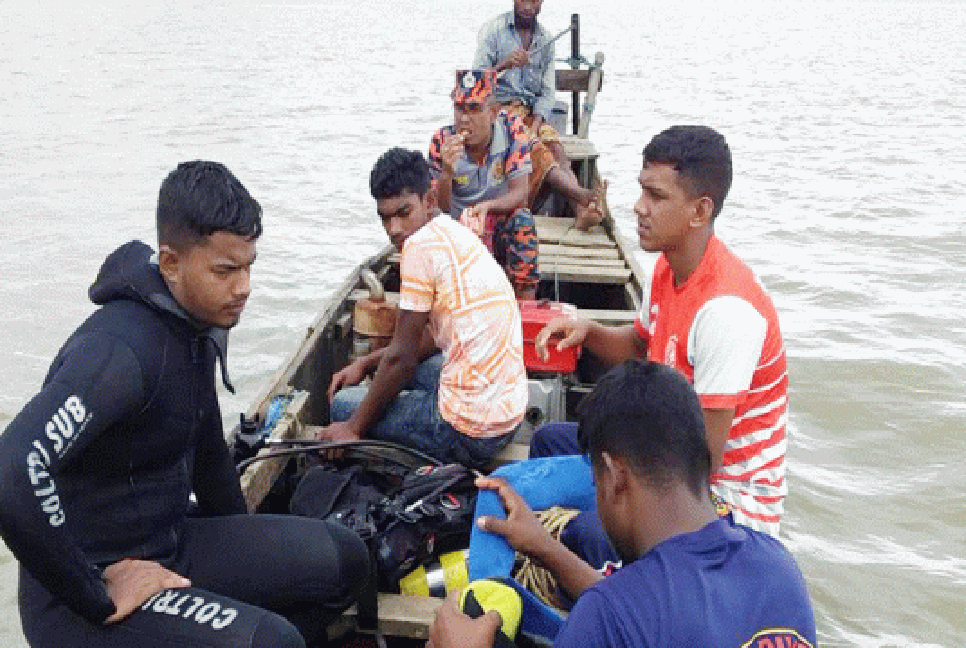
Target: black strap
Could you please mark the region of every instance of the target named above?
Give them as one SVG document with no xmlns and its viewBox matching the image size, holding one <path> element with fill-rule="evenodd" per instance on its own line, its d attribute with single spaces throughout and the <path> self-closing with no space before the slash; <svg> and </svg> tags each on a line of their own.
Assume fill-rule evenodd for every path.
<svg viewBox="0 0 966 648">
<path fill-rule="evenodd" d="M 354 579 L 354 593 L 357 609 L 357 623 L 358 629 L 367 632 L 378 632 L 378 588 L 376 567 L 377 563 L 375 554 L 371 546 L 370 548 L 369 573 L 363 578 Z"/>
<path fill-rule="evenodd" d="M 236 468 L 240 475 L 248 466 L 258 461 L 272 458 L 339 449 L 375 450 L 379 449 L 395 451 L 418 458 L 423 463 L 436 466 L 442 466 L 443 462 L 423 452 L 396 443 L 367 439 L 348 441 L 327 442 L 297 439 L 290 440 L 266 441 L 266 445 L 273 446 L 269 450 L 239 463 Z M 382 458 L 395 461 L 392 457 L 387 454 Z"/>
</svg>

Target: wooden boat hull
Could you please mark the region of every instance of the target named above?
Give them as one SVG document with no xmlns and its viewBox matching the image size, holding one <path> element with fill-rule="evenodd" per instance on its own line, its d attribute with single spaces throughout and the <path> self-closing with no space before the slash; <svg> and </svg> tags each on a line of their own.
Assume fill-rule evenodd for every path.
<svg viewBox="0 0 966 648">
<path fill-rule="evenodd" d="M 364 275 L 374 272 L 388 292 L 399 292 L 398 254 L 389 246 L 361 264 L 329 298 L 303 338 L 249 407 L 245 417 L 264 419 L 275 402 L 284 397 L 286 406 L 271 433 L 270 440 L 314 439 L 318 429 L 330 422 L 327 390 L 333 374 L 349 363 L 352 352 L 361 340 L 353 331 L 354 302 L 368 297 Z M 647 276 L 634 257 L 636 246 L 621 238 L 609 213 L 601 224 L 584 233 L 572 227 L 573 218 L 537 217 L 541 279 L 537 297 L 572 304 L 586 317 L 610 325 L 631 323 L 639 312 Z M 577 403 L 607 368 L 590 353 L 583 353 L 574 372 L 566 374 L 529 372 L 530 402 L 524 424 L 511 445 L 498 456 L 493 466 L 526 458 L 529 438 L 534 428 L 544 423 L 571 419 Z M 600 183 L 595 146 L 586 138 L 593 105 L 601 80 L 602 55 L 598 53 L 593 70 L 581 72 L 587 95 L 578 125 L 576 95 L 574 107 L 576 135 L 562 135 L 561 140 L 574 166 L 575 173 L 585 187 Z M 424 638 L 440 599 L 402 596 L 383 592 L 379 601 L 379 631 L 388 636 Z M 242 488 L 250 511 L 280 512 L 267 496 L 284 469 L 292 467 L 289 456 L 258 460 L 241 475 Z M 353 626 L 354 613 L 352 609 L 342 618 L 347 627 Z M 574 71 L 563 76 L 566 83 L 575 84 Z"/>
<path fill-rule="evenodd" d="M 348 363 L 353 349 L 352 315 L 354 301 L 368 295 L 363 278 L 365 270 L 377 274 L 389 292 L 399 291 L 398 256 L 390 246 L 363 262 L 329 298 L 304 337 L 249 408 L 247 416 L 264 418 L 275 396 L 295 394 L 270 436 L 273 440 L 313 439 L 318 428 L 329 423 L 329 407 L 326 391 L 333 374 Z M 568 219 L 537 218 L 541 250 L 541 281 L 538 296 L 575 304 L 583 316 L 608 324 L 631 324 L 640 309 L 645 275 L 633 256 L 634 248 L 617 234 L 610 216 L 589 234 L 567 229 Z M 530 434 L 538 424 L 571 418 L 575 405 L 606 368 L 589 353 L 583 354 L 573 375 L 531 374 L 531 407 L 516 439 L 499 457 L 495 465 L 525 458 Z M 382 594 L 380 598 L 380 631 L 389 636 L 424 637 L 439 599 Z M 277 457 L 252 464 L 240 477 L 249 509 L 267 511 L 265 498 L 290 459 Z M 352 611 L 344 622 L 352 624 Z"/>
</svg>

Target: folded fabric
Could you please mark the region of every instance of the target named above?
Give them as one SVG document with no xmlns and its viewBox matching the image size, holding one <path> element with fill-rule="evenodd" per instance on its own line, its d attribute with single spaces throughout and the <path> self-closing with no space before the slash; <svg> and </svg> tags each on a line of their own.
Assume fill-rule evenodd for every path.
<svg viewBox="0 0 966 648">
<path fill-rule="evenodd" d="M 482 516 L 506 519 L 506 513 L 496 491 L 481 488 L 478 495 L 469 546 L 468 573 L 471 581 L 486 578 L 502 580 L 520 593 L 523 607 L 520 631 L 529 636 L 552 640 L 564 621 L 559 613 L 517 583 L 512 579 L 515 551 L 502 537 L 482 531 L 475 522 Z M 533 510 L 543 510 L 555 505 L 583 510 L 592 510 L 596 502 L 589 463 L 582 456 L 571 455 L 534 459 L 507 465 L 496 470 L 490 475 L 507 481 Z"/>
<path fill-rule="evenodd" d="M 555 505 L 583 510 L 595 508 L 595 496 L 589 463 L 580 455 L 570 455 L 533 459 L 503 466 L 490 474 L 508 482 L 533 510 L 543 510 Z M 508 577 L 512 575 L 515 552 L 511 546 L 500 536 L 482 531 L 475 522 L 482 516 L 505 519 L 506 513 L 496 491 L 481 488 L 478 495 L 469 546 L 468 573 L 470 580 Z"/>
</svg>

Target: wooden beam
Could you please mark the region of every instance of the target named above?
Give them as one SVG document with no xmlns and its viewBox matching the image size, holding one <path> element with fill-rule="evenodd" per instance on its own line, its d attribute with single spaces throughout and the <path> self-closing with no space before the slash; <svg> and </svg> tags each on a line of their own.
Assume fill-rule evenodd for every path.
<svg viewBox="0 0 966 648">
<path fill-rule="evenodd" d="M 580 316 L 605 324 L 625 324 L 634 322 L 639 312 L 631 310 L 609 310 L 587 309 L 579 309 L 578 312 Z"/>
<path fill-rule="evenodd" d="M 444 599 L 429 597 L 406 596 L 398 594 L 378 593 L 378 630 L 384 635 L 394 637 L 403 637 L 415 639 L 428 639 L 428 630 L 434 619 L 436 609 L 443 603 Z M 354 604 L 344 614 L 354 625 L 357 612 Z"/>
<path fill-rule="evenodd" d="M 500 466 L 525 460 L 529 458 L 529 445 L 520 443 L 511 443 L 493 457 L 490 468 L 493 469 Z"/>
<path fill-rule="evenodd" d="M 615 248 L 614 243 L 598 225 L 586 232 L 578 230 L 574 228 L 568 229 L 564 226 L 550 227 L 543 227 L 538 224 L 537 229 L 540 244 L 548 243 L 579 247 Z"/>
<path fill-rule="evenodd" d="M 550 255 L 576 257 L 581 258 L 620 259 L 620 254 L 617 248 L 588 247 L 563 245 L 555 243 L 540 244 L 539 250 L 540 256 Z"/>
<path fill-rule="evenodd" d="M 556 91 L 561 92 L 588 92 L 591 79 L 591 70 L 587 69 L 583 70 L 561 69 L 555 70 Z M 602 75 L 599 76 L 597 88 L 599 91 L 602 86 Z"/>
<path fill-rule="evenodd" d="M 541 242 L 558 243 L 562 245 L 572 246 L 616 248 L 616 242 L 608 236 L 603 227 L 599 225 L 593 226 L 589 231 L 582 231 L 575 228 L 573 218 L 534 216 L 537 233 Z"/>
<path fill-rule="evenodd" d="M 602 75 L 602 67 L 604 60 L 604 56 L 602 52 L 596 52 L 594 67 L 591 70 L 590 74 L 588 91 L 584 98 L 583 108 L 577 133 L 578 137 L 583 138 L 587 138 L 589 133 L 589 127 L 592 115 L 595 108 L 597 94 L 601 85 Z"/>
<path fill-rule="evenodd" d="M 263 500 L 281 473 L 290 457 L 277 457 L 259 461 L 249 466 L 239 478 L 249 512 L 253 512 Z M 270 440 L 285 440 L 307 438 L 313 438 L 305 434 L 312 434 L 300 423 L 300 416 L 309 396 L 309 392 L 301 391 L 296 393 L 270 435 Z M 270 452 L 272 448 L 264 448 L 257 453 L 261 455 Z"/>
<path fill-rule="evenodd" d="M 588 139 L 583 139 L 576 135 L 567 135 L 561 134 L 560 141 L 568 157 L 572 161 L 576 161 L 593 159 L 597 159 L 599 155 L 592 141 Z"/>
<path fill-rule="evenodd" d="M 607 268 L 622 269 L 628 267 L 623 259 L 613 259 L 589 257 L 577 257 L 566 255 L 545 255 L 542 250 L 539 256 L 539 267 L 547 269 L 551 269 L 556 266 L 576 266 L 588 268 Z"/>
<path fill-rule="evenodd" d="M 631 276 L 631 269 L 595 268 L 590 269 L 571 265 L 552 268 L 541 266 L 541 279 L 550 281 L 556 279 L 560 281 L 583 283 L 596 283 L 621 285 L 627 282 Z"/>
</svg>

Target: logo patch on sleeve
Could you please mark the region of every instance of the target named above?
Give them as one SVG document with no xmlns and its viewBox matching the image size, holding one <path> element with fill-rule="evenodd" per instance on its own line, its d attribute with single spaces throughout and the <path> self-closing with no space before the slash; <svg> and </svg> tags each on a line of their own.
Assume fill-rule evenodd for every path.
<svg viewBox="0 0 966 648">
<path fill-rule="evenodd" d="M 777 628 L 762 631 L 757 633 L 748 641 L 741 646 L 741 648 L 814 648 L 811 643 L 794 630 L 785 628 Z"/>
</svg>

